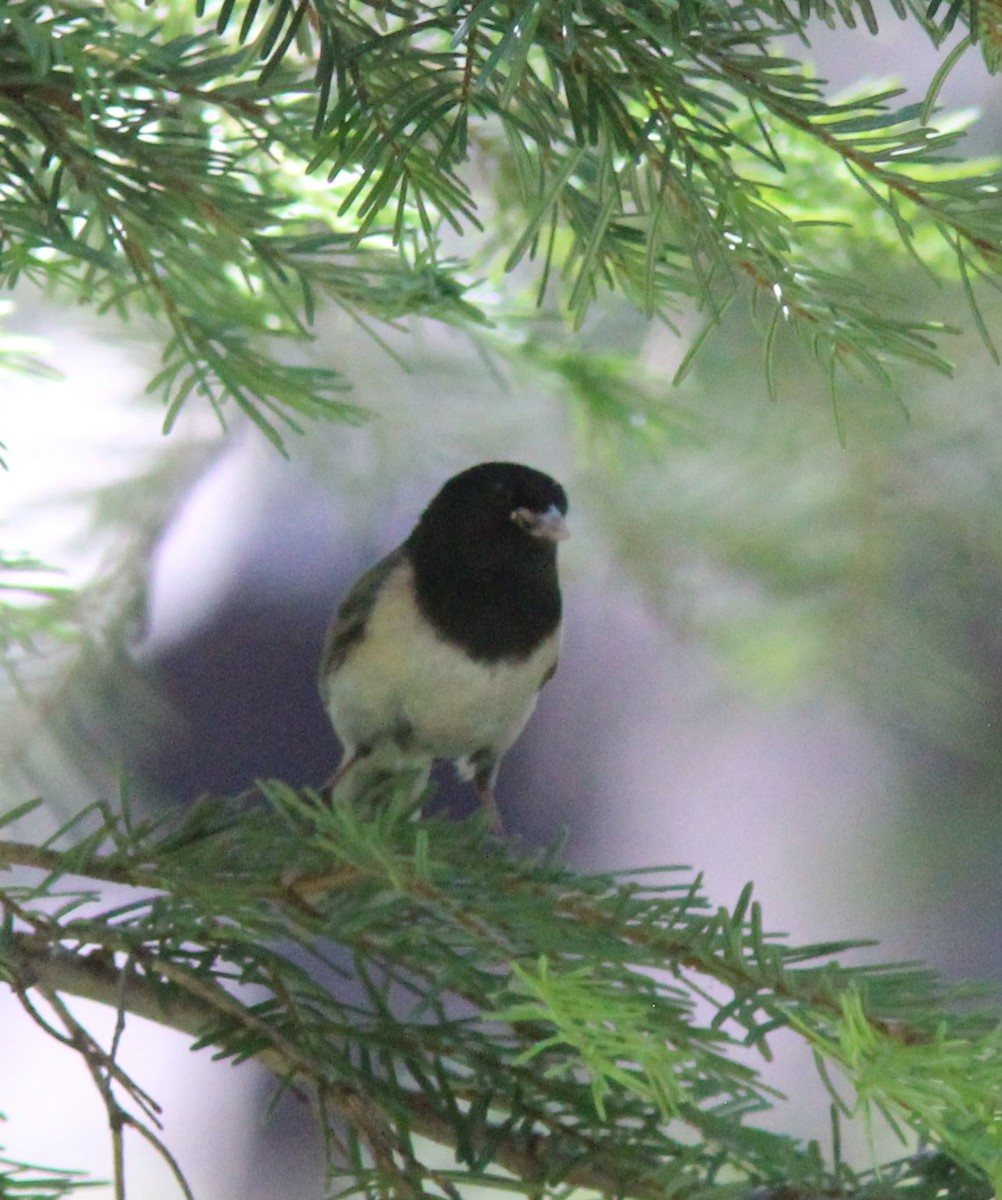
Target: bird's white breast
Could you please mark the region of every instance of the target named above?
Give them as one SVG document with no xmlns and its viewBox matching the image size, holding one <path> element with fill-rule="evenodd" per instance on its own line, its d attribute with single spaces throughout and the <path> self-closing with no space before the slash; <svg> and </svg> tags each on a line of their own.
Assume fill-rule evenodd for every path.
<svg viewBox="0 0 1002 1200">
<path fill-rule="evenodd" d="M 560 638 L 559 628 L 524 660 L 489 663 L 472 660 L 461 648 L 441 638 L 419 612 L 414 593 L 412 568 L 405 561 L 387 577 L 374 605 L 362 637 L 327 683 L 326 699 L 331 719 L 347 749 L 380 743 L 404 726 L 412 731 L 412 749 L 429 757 L 459 759 L 487 746 L 499 757 L 515 741 L 535 707 L 537 693 L 556 663 Z"/>
</svg>

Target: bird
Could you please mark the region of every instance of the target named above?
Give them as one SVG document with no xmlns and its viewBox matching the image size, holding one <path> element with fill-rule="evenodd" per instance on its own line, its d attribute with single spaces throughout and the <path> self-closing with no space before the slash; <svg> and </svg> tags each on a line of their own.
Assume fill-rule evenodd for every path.
<svg viewBox="0 0 1002 1200">
<path fill-rule="evenodd" d="M 326 787 L 332 795 L 350 773 L 368 778 L 417 769 L 422 788 L 436 759 L 452 761 L 461 780 L 473 783 L 493 834 L 504 832 L 495 797 L 495 782 L 501 759 L 518 738 L 534 710 L 538 693 L 556 671 L 562 634 L 562 600 L 557 568 L 557 544 L 568 536 L 566 492 L 550 475 L 517 462 L 481 462 L 449 478 L 427 505 L 407 538 L 354 582 L 329 625 L 320 667 L 320 696 L 343 747 L 342 761 Z"/>
</svg>

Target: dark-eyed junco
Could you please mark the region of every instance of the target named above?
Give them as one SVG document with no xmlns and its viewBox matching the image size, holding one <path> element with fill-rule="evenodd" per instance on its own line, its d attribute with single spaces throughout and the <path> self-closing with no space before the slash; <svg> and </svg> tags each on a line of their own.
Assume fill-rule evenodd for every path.
<svg viewBox="0 0 1002 1200">
<path fill-rule="evenodd" d="M 355 582 L 329 628 L 320 674 L 321 696 L 344 747 L 343 760 L 330 785 L 335 788 L 349 770 L 392 772 L 416 767 L 426 773 L 435 759 L 453 760 L 462 779 L 472 779 L 496 832 L 502 829 L 494 798 L 494 781 L 501 758 L 518 737 L 535 707 L 537 694 L 556 669 L 561 632 L 561 602 L 556 559 L 557 542 L 567 536 L 567 499 L 563 488 L 547 474 L 519 464 L 488 461 L 450 478 L 424 511 L 408 538 Z"/>
</svg>

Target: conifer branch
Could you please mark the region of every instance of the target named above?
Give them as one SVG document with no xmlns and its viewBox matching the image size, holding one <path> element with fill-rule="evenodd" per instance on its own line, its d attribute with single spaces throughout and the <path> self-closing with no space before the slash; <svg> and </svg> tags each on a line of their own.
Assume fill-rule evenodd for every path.
<svg viewBox="0 0 1002 1200">
<path fill-rule="evenodd" d="M 268 783 L 269 808 L 206 800 L 183 818 L 150 823 L 98 806 L 62 832 L 67 849 L 0 842 L 0 863 L 21 872 L 0 893 L 9 933 L 0 947 L 0 971 L 26 1004 L 31 993 L 84 995 L 172 1025 L 237 1061 L 256 1057 L 308 1102 L 321 1121 L 336 1113 L 354 1127 L 369 1159 L 353 1166 L 357 1180 L 373 1169 L 417 1189 L 496 1181 L 495 1167 L 513 1173 L 529 1192 L 543 1180 L 623 1196 L 653 1197 L 670 1182 L 682 1194 L 703 1192 L 720 1154 L 753 1187 L 835 1187 L 816 1152 L 745 1125 L 744 1116 L 768 1106 L 772 1092 L 757 1072 L 728 1059 L 728 1046 L 764 1047 L 779 1027 L 805 1038 L 820 1058 L 862 1089 L 860 1100 L 934 1139 L 934 1143 L 993 1174 L 995 1150 L 961 1121 L 943 1120 L 943 1090 L 967 1088 L 965 1112 L 996 1103 L 1000 1053 L 993 1020 L 951 1010 L 953 995 L 930 972 L 906 967 L 844 967 L 836 960 L 852 943 L 789 948 L 767 933 L 747 889 L 733 909 L 708 912 L 697 886 L 575 876 L 547 858 L 513 859 L 490 842 L 481 823 L 413 822 L 406 795 L 382 800 L 372 816 Z M 454 1147 L 460 1172 L 435 1172 L 423 1165 L 413 1134 Z M 133 899 L 101 900 L 105 883 L 137 889 Z M 921 1079 L 935 1078 L 936 1112 L 927 1112 Z M 109 1087 L 111 1062 L 88 1054 Z M 711 1020 L 697 1018 L 695 1000 L 710 1001 Z M 348 999 L 345 977 L 364 999 Z M 80 1031 L 70 1030 L 69 1044 L 83 1046 Z M 972 1076 L 968 1053 L 982 1065 Z"/>
<path fill-rule="evenodd" d="M 131 971 L 123 980 L 120 970 L 101 956 L 66 952 L 24 935 L 15 935 L 13 950 L 7 962 L 16 968 L 16 988 L 20 993 L 34 988 L 44 994 L 77 996 L 114 1008 L 120 1006 L 129 1013 L 199 1040 L 218 1025 L 221 1017 L 244 1023 L 254 1032 L 261 1032 L 249 1012 L 221 988 L 212 989 L 181 972 L 169 970 L 165 976 L 177 985 L 167 994 L 161 985 Z M 520 1179 L 531 1180 L 542 1176 L 553 1151 L 547 1137 L 538 1135 L 529 1139 L 498 1133 L 490 1136 L 495 1162 Z M 353 1088 L 324 1087 L 322 1100 L 372 1142 L 379 1140 L 377 1131 L 388 1126 L 388 1120 Z M 596 1162 L 572 1169 L 563 1180 L 567 1185 L 644 1200 L 656 1200 L 664 1194 L 658 1184 L 631 1183 L 625 1193 L 617 1191 L 622 1182 Z M 286 1085 L 312 1082 L 313 1068 L 290 1044 L 276 1044 L 271 1033 L 267 1044 L 252 1057 Z M 450 1149 L 456 1149 L 456 1129 L 418 1093 L 407 1093 L 404 1100 L 413 1133 Z M 155 972 L 163 969 L 164 963 L 151 962 L 145 966 Z M 593 1144 L 589 1149 L 600 1161 L 601 1149 Z M 644 1174 L 644 1163 L 636 1163 L 638 1178 Z M 304 1102 L 309 1102 L 306 1092 L 297 1088 Z"/>
<path fill-rule="evenodd" d="M 0 3 L 0 219 L 4 233 L 0 279 L 13 284 L 22 274 L 128 316 L 157 316 L 166 328 L 162 368 L 150 384 L 164 396 L 167 427 L 194 397 L 213 405 L 222 421 L 233 405 L 277 444 L 306 419 L 355 420 L 360 414 L 345 398 L 350 364 L 294 366 L 281 362 L 281 340 L 309 341 L 317 303 L 340 304 L 364 323 L 420 314 L 468 328 L 498 321 L 522 298 L 502 294 L 496 307 L 470 303 L 471 281 L 542 253 L 537 298 L 553 296 L 576 328 L 605 289 L 623 292 L 645 315 L 665 317 L 695 301 L 716 323 L 743 277 L 832 375 L 835 365 L 861 369 L 881 388 L 893 387 L 897 364 L 949 370 L 941 345 L 951 326 L 924 318 L 844 272 L 845 246 L 863 244 L 883 221 L 882 258 L 895 245 L 939 277 L 961 280 L 989 354 L 996 353 L 969 279 L 991 286 L 1002 251 L 998 165 L 954 161 L 959 132 L 929 125 L 931 104 L 893 111 L 887 87 L 838 101 L 827 98 L 804 64 L 774 52 L 775 38 L 805 35 L 810 17 L 877 28 L 872 5 L 742 5 L 578 4 L 558 14 L 547 5 L 434 4 L 413 0 L 394 5 L 249 0 L 213 6 L 172 0 L 172 21 L 190 32 L 167 41 L 144 11 L 85 4 L 53 11 L 33 0 Z M 950 52 L 949 66 L 979 47 L 991 58 L 994 32 L 988 9 L 955 4 L 939 19 L 902 2 L 897 16 L 917 20 L 937 47 L 956 20 L 974 18 L 968 38 Z M 812 188 L 823 208 L 843 210 L 824 247 L 807 233 Z M 443 261 L 438 232 L 449 225 L 463 257 Z"/>
</svg>

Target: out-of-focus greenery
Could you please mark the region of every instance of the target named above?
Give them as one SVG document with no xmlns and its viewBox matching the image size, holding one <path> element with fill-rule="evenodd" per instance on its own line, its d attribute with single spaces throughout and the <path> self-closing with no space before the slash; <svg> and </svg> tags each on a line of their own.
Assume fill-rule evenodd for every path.
<svg viewBox="0 0 1002 1200">
<path fill-rule="evenodd" d="M 58 1200 L 71 1194 L 86 1195 L 86 1189 L 96 1182 L 83 1178 L 79 1173 L 54 1171 L 50 1169 L 12 1160 L 0 1155 L 0 1195 L 16 1200 Z"/>
</svg>

